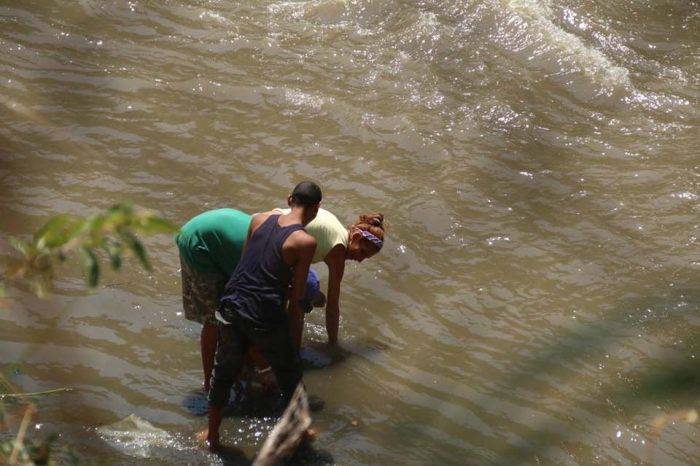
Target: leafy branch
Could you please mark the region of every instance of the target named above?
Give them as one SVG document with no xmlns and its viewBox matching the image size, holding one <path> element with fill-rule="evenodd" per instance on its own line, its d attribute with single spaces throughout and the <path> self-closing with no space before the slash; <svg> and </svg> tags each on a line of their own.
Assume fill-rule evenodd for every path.
<svg viewBox="0 0 700 466">
<path fill-rule="evenodd" d="M 112 270 L 118 270 L 121 266 L 125 252 L 134 255 L 146 270 L 152 270 L 146 250 L 138 236 L 165 233 L 174 233 L 179 229 L 170 222 L 147 210 L 135 210 L 130 203 L 121 203 L 102 213 L 98 213 L 84 218 L 74 217 L 64 214 L 53 217 L 36 232 L 30 241 L 23 241 L 16 238 L 11 239 L 12 246 L 22 254 L 22 259 L 9 266 L 9 276 L 29 278 L 33 291 L 41 297 L 46 295 L 53 280 L 55 264 L 64 262 L 72 253 L 77 253 L 80 257 L 87 285 L 94 288 L 99 281 L 101 270 L 97 252 L 102 251 L 107 255 Z"/>
<path fill-rule="evenodd" d="M 28 241 L 12 238 L 10 243 L 22 256 L 18 259 L 12 259 L 7 265 L 7 276 L 29 280 L 32 290 L 40 297 L 46 296 L 53 282 L 55 267 L 73 255 L 79 256 L 88 286 L 95 287 L 99 281 L 101 269 L 98 257 L 104 253 L 109 259 L 109 264 L 114 271 L 120 269 L 125 253 L 135 256 L 146 270 L 152 270 L 148 256 L 139 236 L 164 233 L 171 234 L 179 230 L 172 223 L 147 210 L 135 210 L 130 203 L 121 203 L 104 212 L 85 217 L 75 217 L 63 214 L 50 218 Z M 16 390 L 4 374 L 0 374 L 0 426 L 6 429 L 6 399 L 23 404 L 24 410 L 16 437 L 12 440 L 0 441 L 0 463 L 29 465 L 38 464 L 57 464 L 54 459 L 56 436 L 52 435 L 37 445 L 26 438 L 28 424 L 37 410 L 32 398 L 72 391 L 70 387 L 27 393 Z M 78 464 L 78 459 L 67 450 L 68 463 Z M 0 283 L 0 300 L 4 299 L 4 290 Z"/>
</svg>

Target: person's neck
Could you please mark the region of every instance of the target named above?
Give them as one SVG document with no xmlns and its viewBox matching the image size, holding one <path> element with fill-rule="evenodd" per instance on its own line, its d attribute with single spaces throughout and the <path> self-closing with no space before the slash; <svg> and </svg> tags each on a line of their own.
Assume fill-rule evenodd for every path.
<svg viewBox="0 0 700 466">
<path fill-rule="evenodd" d="M 290 213 L 282 216 L 280 220 L 283 220 L 284 226 L 295 224 L 303 224 L 303 209 L 297 208 L 292 208 Z"/>
</svg>

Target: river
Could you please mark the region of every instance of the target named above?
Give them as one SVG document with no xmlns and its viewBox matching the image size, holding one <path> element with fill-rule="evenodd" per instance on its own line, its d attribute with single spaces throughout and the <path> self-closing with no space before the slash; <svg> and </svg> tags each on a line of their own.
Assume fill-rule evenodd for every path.
<svg viewBox="0 0 700 466">
<path fill-rule="evenodd" d="M 314 416 L 318 449 L 336 464 L 498 464 L 640 464 L 653 449 L 655 464 L 682 465 L 700 463 L 699 424 L 673 422 L 656 435 L 652 423 L 661 415 L 700 406 L 700 202 L 700 7 L 696 1 L 375 0 L 247 1 L 1 0 L 0 19 L 0 249 L 7 255 L 9 237 L 28 235 L 57 212 L 86 216 L 127 198 L 180 224 L 203 210 L 227 206 L 254 212 L 282 206 L 292 186 L 303 178 L 318 181 L 324 192 L 324 206 L 349 225 L 363 212 L 382 211 L 388 223 L 386 246 L 376 258 L 347 266 L 341 297 L 341 345 L 346 357 L 304 376 L 309 392 L 326 402 Z M 55 432 L 82 457 L 117 464 L 178 464 L 221 461 L 197 452 L 193 436 L 206 422 L 183 408 L 183 398 L 200 386 L 199 328 L 182 317 L 178 254 L 170 236 L 146 240 L 154 270 L 147 273 L 133 260 L 125 272 L 106 275 L 97 290 L 87 290 L 78 268 L 61 268 L 51 300 L 38 300 L 20 283 L 6 282 L 10 305 L 0 312 L 0 364 L 26 392 L 73 386 L 74 391 L 41 398 L 31 435 Z M 173 444 L 139 460 L 107 442 L 95 428 L 134 414 L 173 435 Z M 249 417 L 225 419 L 222 438 L 253 456 L 271 424 Z M 307 318 L 305 342 L 319 347 L 325 340 L 322 311 Z M 324 285 L 328 271 L 318 267 Z"/>
</svg>

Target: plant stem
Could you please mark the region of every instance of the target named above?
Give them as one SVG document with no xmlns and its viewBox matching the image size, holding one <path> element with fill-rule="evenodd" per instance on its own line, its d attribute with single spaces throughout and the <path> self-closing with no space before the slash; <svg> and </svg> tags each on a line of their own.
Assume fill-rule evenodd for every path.
<svg viewBox="0 0 700 466">
<path fill-rule="evenodd" d="M 60 388 L 49 390 L 36 392 L 20 393 L 8 393 L 0 394 L 0 399 L 9 398 L 17 398 L 26 397 L 39 396 L 63 392 L 68 392 L 74 389 L 66 386 L 65 388 Z"/>
<path fill-rule="evenodd" d="M 27 406 L 27 407 L 19 429 L 12 452 L 9 459 L 9 464 L 14 464 L 16 461 L 20 451 L 23 447 L 23 443 L 24 439 L 29 423 L 31 416 L 34 411 L 34 407 L 31 405 Z"/>
</svg>

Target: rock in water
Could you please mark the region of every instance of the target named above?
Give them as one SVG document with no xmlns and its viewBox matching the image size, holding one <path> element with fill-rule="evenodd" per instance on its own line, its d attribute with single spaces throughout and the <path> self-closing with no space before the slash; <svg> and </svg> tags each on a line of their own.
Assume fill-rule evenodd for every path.
<svg viewBox="0 0 700 466">
<path fill-rule="evenodd" d="M 307 395 L 301 382 L 296 389 L 294 394 L 284 413 L 267 438 L 261 450 L 254 461 L 253 466 L 268 466 L 277 465 L 293 454 L 296 449 L 303 438 L 311 422 Z"/>
</svg>

